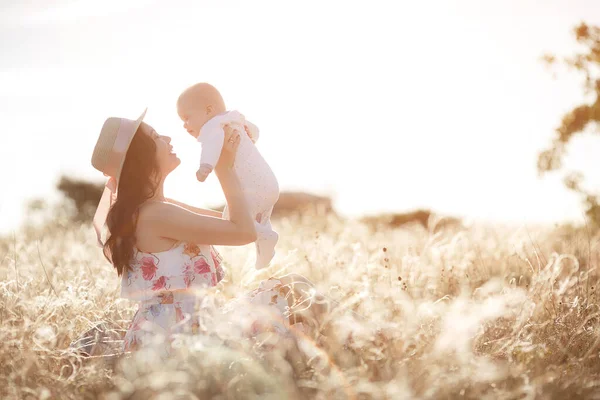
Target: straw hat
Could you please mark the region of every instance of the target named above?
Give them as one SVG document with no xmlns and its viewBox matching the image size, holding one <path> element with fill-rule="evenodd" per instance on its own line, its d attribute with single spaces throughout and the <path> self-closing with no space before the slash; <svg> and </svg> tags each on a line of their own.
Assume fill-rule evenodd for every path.
<svg viewBox="0 0 600 400">
<path fill-rule="evenodd" d="M 131 120 L 124 118 L 111 117 L 106 120 L 102 128 L 93 152 L 91 162 L 94 168 L 103 173 L 108 179 L 103 193 L 95 214 L 93 221 L 94 228 L 96 232 L 99 245 L 102 246 L 101 235 L 101 230 L 106 221 L 106 217 L 110 208 L 116 199 L 119 180 L 124 163 L 127 151 L 135 134 L 142 122 L 147 110 L 146 108 L 137 120 Z"/>
</svg>

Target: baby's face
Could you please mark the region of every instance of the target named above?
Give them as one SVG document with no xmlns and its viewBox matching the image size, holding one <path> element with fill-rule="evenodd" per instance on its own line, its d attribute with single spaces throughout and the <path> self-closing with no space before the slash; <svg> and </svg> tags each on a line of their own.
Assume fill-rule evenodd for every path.
<svg viewBox="0 0 600 400">
<path fill-rule="evenodd" d="M 189 101 L 184 100 L 178 103 L 177 111 L 180 118 L 183 122 L 183 126 L 189 134 L 196 138 L 198 137 L 201 129 L 208 120 L 210 119 L 205 107 L 195 104 Z"/>
</svg>

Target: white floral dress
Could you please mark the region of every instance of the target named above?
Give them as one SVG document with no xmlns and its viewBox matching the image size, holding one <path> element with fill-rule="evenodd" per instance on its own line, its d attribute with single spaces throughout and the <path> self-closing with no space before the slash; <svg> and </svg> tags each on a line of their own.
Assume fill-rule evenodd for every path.
<svg viewBox="0 0 600 400">
<path fill-rule="evenodd" d="M 125 336 L 123 348 L 125 352 L 136 350 L 145 344 L 158 333 L 169 342 L 178 332 L 198 333 L 200 324 L 196 309 L 201 291 L 214 286 L 223 279 L 224 271 L 221 265 L 221 257 L 213 246 L 179 243 L 169 250 L 156 253 L 135 252 L 134 261 L 123 275 L 121 291 L 122 297 L 139 302 L 139 307 Z M 278 279 L 271 278 L 260 283 L 259 287 L 246 295 L 228 303 L 222 313 L 232 312 L 242 319 L 255 318 L 239 333 L 245 336 L 255 336 L 266 331 L 275 331 L 286 334 L 290 325 L 290 305 L 287 298 L 289 292 Z M 255 314 L 252 305 L 262 306 L 271 317 L 263 318 L 265 314 Z"/>
</svg>

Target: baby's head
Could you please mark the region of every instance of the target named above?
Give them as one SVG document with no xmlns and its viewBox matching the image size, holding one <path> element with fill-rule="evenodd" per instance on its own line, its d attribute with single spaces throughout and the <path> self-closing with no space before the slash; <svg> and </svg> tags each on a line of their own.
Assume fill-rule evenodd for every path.
<svg viewBox="0 0 600 400">
<path fill-rule="evenodd" d="M 179 97 L 177 103 L 177 111 L 179 116 L 184 123 L 184 129 L 193 136 L 197 138 L 201 129 L 205 123 L 215 116 L 226 111 L 225 103 L 221 95 L 217 89 L 208 83 L 198 83 L 185 90 Z"/>
</svg>

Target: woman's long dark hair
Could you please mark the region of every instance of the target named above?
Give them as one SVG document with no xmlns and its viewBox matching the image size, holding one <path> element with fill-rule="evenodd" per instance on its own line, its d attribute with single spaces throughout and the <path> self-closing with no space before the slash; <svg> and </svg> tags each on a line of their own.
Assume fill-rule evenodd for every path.
<svg viewBox="0 0 600 400">
<path fill-rule="evenodd" d="M 126 272 L 133 258 L 136 241 L 135 235 L 139 206 L 147 200 L 153 197 L 158 188 L 159 168 L 156 158 L 156 145 L 153 139 L 142 131 L 140 126 L 135 134 L 127 152 L 123 167 L 120 175 L 116 201 L 112 206 L 107 216 L 107 225 L 109 232 L 108 238 L 103 247 L 103 252 L 105 256 L 115 267 L 119 276 Z"/>
</svg>

